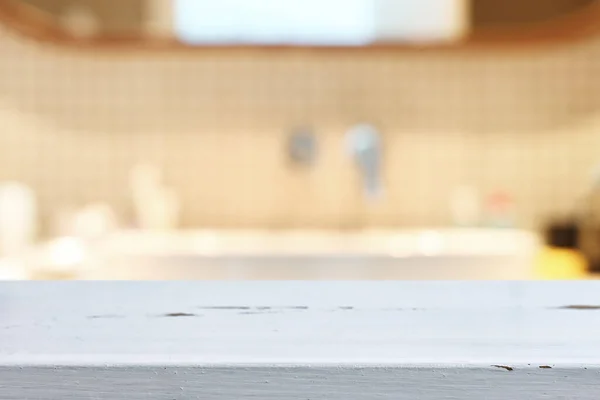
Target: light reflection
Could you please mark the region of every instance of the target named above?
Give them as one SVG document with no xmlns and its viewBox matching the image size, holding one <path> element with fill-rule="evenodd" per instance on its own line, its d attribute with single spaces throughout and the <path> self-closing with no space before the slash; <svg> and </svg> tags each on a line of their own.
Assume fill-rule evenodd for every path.
<svg viewBox="0 0 600 400">
<path fill-rule="evenodd" d="M 48 260 L 53 267 L 60 268 L 65 268 L 74 267 L 83 264 L 86 259 L 86 249 L 82 240 L 70 237 L 63 237 L 65 238 L 60 238 L 53 241 L 48 245 Z"/>
<path fill-rule="evenodd" d="M 439 255 L 443 253 L 445 248 L 445 244 L 443 235 L 436 231 L 427 231 L 420 234 L 418 238 L 417 245 L 419 253 L 422 255 L 430 257 Z"/>
</svg>

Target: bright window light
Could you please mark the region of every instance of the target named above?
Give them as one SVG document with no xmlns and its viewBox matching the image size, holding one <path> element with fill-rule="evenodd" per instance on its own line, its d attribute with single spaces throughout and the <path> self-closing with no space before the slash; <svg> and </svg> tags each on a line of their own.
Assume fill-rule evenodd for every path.
<svg viewBox="0 0 600 400">
<path fill-rule="evenodd" d="M 319 45 L 363 45 L 379 40 L 413 41 L 442 40 L 455 37 L 463 31 L 465 20 L 464 16 L 468 0 L 217 0 L 175 0 L 175 31 L 180 40 L 190 44 L 296 44 Z"/>
<path fill-rule="evenodd" d="M 372 0 L 192 0 L 178 0 L 176 4 L 175 23 L 177 33 L 181 40 L 192 43 L 264 43 L 271 44 L 294 43 L 322 43 L 359 44 L 373 41 L 375 20 Z"/>
</svg>

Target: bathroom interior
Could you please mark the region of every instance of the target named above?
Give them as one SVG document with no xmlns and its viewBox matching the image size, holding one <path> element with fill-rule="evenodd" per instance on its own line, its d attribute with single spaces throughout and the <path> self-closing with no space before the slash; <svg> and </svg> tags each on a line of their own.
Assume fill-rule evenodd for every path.
<svg viewBox="0 0 600 400">
<path fill-rule="evenodd" d="M 287 0 L 283 3 L 265 0 L 3 0 L 0 6 L 0 279 L 6 280 L 332 280 L 460 280 L 595 279 L 600 269 L 600 0 Z"/>
</svg>

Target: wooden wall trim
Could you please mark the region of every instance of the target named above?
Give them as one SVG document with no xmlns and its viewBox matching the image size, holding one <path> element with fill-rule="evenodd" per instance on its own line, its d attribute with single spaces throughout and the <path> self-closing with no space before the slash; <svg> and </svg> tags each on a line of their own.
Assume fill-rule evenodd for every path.
<svg viewBox="0 0 600 400">
<path fill-rule="evenodd" d="M 600 0 L 596 1 L 590 5 L 557 20 L 523 26 L 508 28 L 483 28 L 469 38 L 459 43 L 429 46 L 417 45 L 405 45 L 394 43 L 380 43 L 358 47 L 329 46 L 317 47 L 278 46 L 247 46 L 243 45 L 221 46 L 191 46 L 169 38 L 164 39 L 151 37 L 119 35 L 85 39 L 76 36 L 59 26 L 51 17 L 36 9 L 13 0 L 2 0 L 0 4 L 0 23 L 24 37 L 47 44 L 74 49 L 138 50 L 180 50 L 189 51 L 250 49 L 271 50 L 351 51 L 378 50 L 407 51 L 479 49 L 516 48 L 530 49 L 534 46 L 561 45 L 588 40 L 600 36 Z"/>
</svg>

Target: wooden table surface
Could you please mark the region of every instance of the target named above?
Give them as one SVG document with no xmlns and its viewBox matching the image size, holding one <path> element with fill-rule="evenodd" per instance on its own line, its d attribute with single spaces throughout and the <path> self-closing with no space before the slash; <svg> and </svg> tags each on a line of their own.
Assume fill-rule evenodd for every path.
<svg viewBox="0 0 600 400">
<path fill-rule="evenodd" d="M 192 399 L 520 399 L 598 399 L 600 388 L 600 282 L 580 282 L 250 282 L 206 283 L 188 282 L 36 282 L 0 284 L 0 399 Z"/>
</svg>

